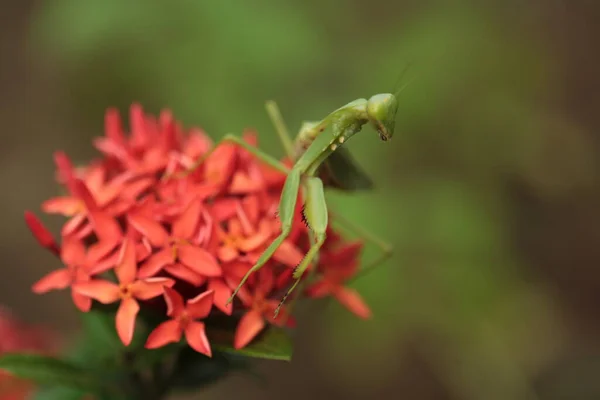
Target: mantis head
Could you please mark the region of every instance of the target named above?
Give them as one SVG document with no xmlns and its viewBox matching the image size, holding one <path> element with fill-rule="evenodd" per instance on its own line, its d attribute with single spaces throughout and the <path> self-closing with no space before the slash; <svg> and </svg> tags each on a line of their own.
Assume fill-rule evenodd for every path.
<svg viewBox="0 0 600 400">
<path fill-rule="evenodd" d="M 395 95 L 389 93 L 373 95 L 367 102 L 367 114 L 370 121 L 373 124 L 377 131 L 381 140 L 386 141 L 392 138 L 394 132 L 396 115 L 398 107 L 398 103 Z"/>
</svg>

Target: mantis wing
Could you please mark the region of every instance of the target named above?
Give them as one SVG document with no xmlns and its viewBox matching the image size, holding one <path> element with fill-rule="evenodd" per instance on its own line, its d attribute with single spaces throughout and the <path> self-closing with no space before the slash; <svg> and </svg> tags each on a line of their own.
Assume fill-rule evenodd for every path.
<svg viewBox="0 0 600 400">
<path fill-rule="evenodd" d="M 343 147 L 338 147 L 327 159 L 321 168 L 321 176 L 326 186 L 345 191 L 371 190 L 375 187 L 371 179 L 357 163 L 347 148 Z"/>
</svg>

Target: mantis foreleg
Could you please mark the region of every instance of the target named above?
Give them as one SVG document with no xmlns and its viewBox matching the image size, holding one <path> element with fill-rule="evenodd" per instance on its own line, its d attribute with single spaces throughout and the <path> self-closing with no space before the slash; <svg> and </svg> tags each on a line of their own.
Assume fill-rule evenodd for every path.
<svg viewBox="0 0 600 400">
<path fill-rule="evenodd" d="M 282 306 L 287 298 L 293 291 L 302 279 L 302 276 L 318 253 L 326 237 L 326 231 L 328 224 L 328 216 L 322 179 L 315 177 L 307 177 L 304 183 L 306 198 L 305 206 L 303 210 L 304 218 L 309 228 L 313 233 L 315 240 L 308 252 L 296 269 L 293 274 L 295 281 L 283 298 L 275 311 L 276 318 Z"/>
<path fill-rule="evenodd" d="M 255 264 L 246 274 L 242 279 L 238 286 L 234 291 L 232 295 L 228 300 L 226 304 L 231 303 L 239 290 L 245 283 L 251 274 L 259 270 L 273 255 L 278 248 L 289 235 L 291 231 L 298 194 L 300 186 L 301 170 L 294 168 L 289 173 L 284 184 L 279 206 L 279 214 L 281 222 L 281 233 L 269 246 L 262 254 Z"/>
</svg>

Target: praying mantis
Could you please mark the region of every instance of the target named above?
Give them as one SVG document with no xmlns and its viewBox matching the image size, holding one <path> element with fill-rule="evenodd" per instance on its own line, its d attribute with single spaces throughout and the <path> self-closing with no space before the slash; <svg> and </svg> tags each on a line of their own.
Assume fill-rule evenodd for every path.
<svg viewBox="0 0 600 400">
<path fill-rule="evenodd" d="M 231 303 L 250 275 L 259 270 L 271 257 L 291 232 L 299 189 L 303 189 L 305 202 L 303 209 L 304 220 L 310 230 L 313 242 L 306 255 L 294 271 L 293 276 L 295 281 L 281 301 L 275 313 L 276 317 L 282 304 L 296 287 L 310 264 L 314 260 L 325 240 L 328 223 L 328 211 L 325 198 L 323 177 L 327 177 L 328 186 L 351 191 L 372 188 L 372 182 L 359 168 L 342 145 L 361 130 L 365 124 L 369 123 L 374 127 L 382 141 L 389 141 L 393 136 L 398 103 L 395 95 L 390 93 L 376 94 L 368 99 L 358 99 L 339 108 L 318 122 L 305 122 L 294 142 L 292 142 L 275 103 L 267 102 L 267 109 L 286 151 L 295 163 L 291 170 L 273 157 L 250 145 L 234 135 L 225 135 L 219 143 L 232 142 L 241 146 L 261 160 L 287 175 L 281 195 L 278 212 L 281 223 L 281 233 L 264 251 L 255 264 L 243 278 L 227 302 Z M 383 262 L 391 255 L 391 246 L 375 236 L 344 219 L 346 225 L 365 238 L 374 243 L 382 250 L 382 255 L 362 270 L 371 269 Z M 323 134 L 329 126 L 331 134 Z"/>
<path fill-rule="evenodd" d="M 251 275 L 263 267 L 289 235 L 291 231 L 299 190 L 303 191 L 304 196 L 303 218 L 309 229 L 312 244 L 305 256 L 294 271 L 292 276 L 295 281 L 284 296 L 275 312 L 275 318 L 285 301 L 299 283 L 304 273 L 313 261 L 318 257 L 318 253 L 325 240 L 329 214 L 325 198 L 325 186 L 348 191 L 367 190 L 373 187 L 372 181 L 357 165 L 343 145 L 367 124 L 372 124 L 381 141 L 389 141 L 394 134 L 396 114 L 398 109 L 397 95 L 401 89 L 394 94 L 388 93 L 377 94 L 367 99 L 363 98 L 355 100 L 337 109 L 318 122 L 304 122 L 296 138 L 292 141 L 275 102 L 267 102 L 266 108 L 287 154 L 294 162 L 293 168 L 289 168 L 272 156 L 247 143 L 241 138 L 231 134 L 224 135 L 215 146 L 228 142 L 238 145 L 246 150 L 265 163 L 287 175 L 280 199 L 278 213 L 281 223 L 281 232 L 264 251 L 251 269 L 244 276 L 225 304 L 230 304 Z M 380 249 L 381 255 L 362 269 L 361 275 L 379 265 L 391 256 L 392 252 L 391 246 L 373 234 L 336 214 L 336 220 Z M 200 165 L 205 157 L 195 164 Z"/>
</svg>

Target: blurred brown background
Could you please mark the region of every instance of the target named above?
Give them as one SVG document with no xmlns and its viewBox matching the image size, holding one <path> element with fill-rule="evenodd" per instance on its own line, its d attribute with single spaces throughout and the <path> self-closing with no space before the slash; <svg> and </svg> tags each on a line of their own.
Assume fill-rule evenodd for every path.
<svg viewBox="0 0 600 400">
<path fill-rule="evenodd" d="M 319 118 L 351 99 L 389 90 L 401 69 L 409 61 L 417 78 L 402 94 L 396 135 L 389 146 L 379 143 L 370 129 L 350 144 L 359 159 L 376 178 L 378 192 L 351 197 L 331 195 L 332 206 L 393 242 L 397 253 L 383 268 L 356 284 L 374 310 L 375 318 L 367 323 L 355 319 L 336 305 L 306 310 L 297 333 L 296 355 L 292 364 L 266 363 L 262 366 L 270 384 L 266 388 L 248 379 L 233 378 L 193 398 L 298 399 L 317 396 L 348 399 L 389 398 L 424 400 L 509 400 L 600 399 L 600 240 L 599 129 L 600 91 L 598 46 L 600 6 L 596 1 L 461 1 L 449 6 L 446 1 L 319 1 L 289 2 L 101 0 L 6 1 L 0 12 L 0 120 L 3 126 L 0 177 L 4 188 L 0 203 L 3 213 L 0 246 L 4 262 L 0 300 L 28 321 L 46 324 L 69 335 L 77 330 L 77 318 L 66 292 L 35 297 L 29 286 L 46 272 L 57 267 L 57 260 L 37 247 L 21 218 L 25 209 L 39 210 L 39 203 L 56 193 L 51 152 L 63 148 L 74 160 L 84 162 L 95 155 L 90 139 L 101 134 L 105 107 L 115 105 L 125 110 L 132 101 L 141 101 L 150 112 L 169 106 L 186 124 L 204 127 L 213 138 L 248 127 L 256 127 L 268 152 L 282 154 L 262 105 L 266 99 L 277 99 L 289 126 L 297 130 L 302 120 Z M 44 220 L 56 231 L 62 220 L 48 217 Z"/>
</svg>

